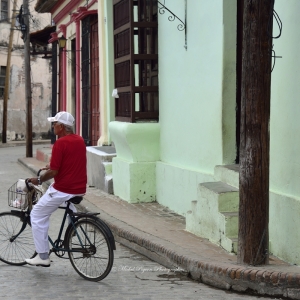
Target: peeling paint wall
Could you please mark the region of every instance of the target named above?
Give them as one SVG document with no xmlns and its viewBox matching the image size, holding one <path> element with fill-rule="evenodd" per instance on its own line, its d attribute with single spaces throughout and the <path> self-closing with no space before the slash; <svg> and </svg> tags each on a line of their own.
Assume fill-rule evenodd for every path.
<svg viewBox="0 0 300 300">
<path fill-rule="evenodd" d="M 19 30 L 14 30 L 13 48 L 11 57 L 9 93 L 7 115 L 7 139 L 21 139 L 25 137 L 26 131 L 26 110 L 25 87 L 24 52 L 24 43 Z M 40 138 L 46 134 L 51 128 L 47 119 L 51 114 L 51 88 L 52 84 L 51 77 L 51 59 L 43 59 L 41 54 L 40 56 L 31 56 L 31 75 L 32 97 L 32 122 L 33 138 Z M 11 25 L 10 22 L 0 22 L 0 66 L 6 66 L 7 62 L 7 54 L 10 29 Z M 34 9 L 35 1 L 30 2 L 30 10 L 31 14 L 30 21 L 30 32 L 34 32 L 42 29 L 51 23 L 51 14 L 37 14 Z M 0 129 L 2 134 L 3 122 L 3 98 L 0 98 Z M 23 0 L 18 1 L 17 9 L 19 9 L 23 2 Z M 12 12 L 12 1 L 8 11 Z"/>
</svg>

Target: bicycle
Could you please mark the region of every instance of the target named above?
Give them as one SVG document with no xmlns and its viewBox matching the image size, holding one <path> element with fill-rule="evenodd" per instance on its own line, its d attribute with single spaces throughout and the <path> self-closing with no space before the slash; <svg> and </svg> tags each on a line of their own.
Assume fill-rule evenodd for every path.
<svg viewBox="0 0 300 300">
<path fill-rule="evenodd" d="M 110 272 L 112 268 L 114 259 L 114 250 L 116 250 L 114 237 L 110 229 L 106 223 L 98 217 L 99 213 L 88 213 L 78 212 L 74 213 L 69 207 L 70 203 L 79 204 L 84 197 L 76 196 L 67 201 L 66 207 L 58 207 L 65 210 L 59 232 L 56 240 L 54 242 L 49 235 L 48 239 L 52 247 L 49 254 L 54 253 L 60 258 L 65 258 L 70 260 L 71 264 L 77 273 L 82 277 L 91 281 L 99 281 L 105 278 Z M 33 241 L 30 219 L 30 213 L 32 208 L 43 194 L 42 188 L 29 183 L 27 178 L 25 182 L 27 188 L 27 192 L 17 190 L 18 181 L 8 189 L 8 205 L 17 208 L 9 211 L 0 213 L 0 260 L 7 264 L 20 266 L 26 264 L 25 259 L 34 257 L 37 255 Z M 69 215 L 69 222 L 62 240 L 64 226 Z M 62 257 L 68 252 L 68 258 Z M 40 174 L 41 170 L 39 170 L 38 175 Z"/>
</svg>

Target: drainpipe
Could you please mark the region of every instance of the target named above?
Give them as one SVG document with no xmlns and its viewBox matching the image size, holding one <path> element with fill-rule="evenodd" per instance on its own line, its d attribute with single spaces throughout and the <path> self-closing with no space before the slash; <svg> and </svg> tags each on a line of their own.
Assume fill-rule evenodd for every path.
<svg viewBox="0 0 300 300">
<path fill-rule="evenodd" d="M 61 52 L 62 56 L 62 66 L 63 70 L 62 79 L 62 95 L 63 93 L 62 102 L 62 111 L 66 111 L 67 101 L 66 96 L 67 98 L 67 51 L 63 51 Z M 59 27 L 61 31 L 63 36 L 66 37 L 66 26 L 64 25 L 60 25 Z"/>
</svg>

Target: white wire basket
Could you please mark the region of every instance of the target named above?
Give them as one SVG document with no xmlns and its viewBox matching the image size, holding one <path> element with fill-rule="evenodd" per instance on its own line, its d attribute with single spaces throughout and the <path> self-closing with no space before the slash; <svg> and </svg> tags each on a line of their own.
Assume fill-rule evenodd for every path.
<svg viewBox="0 0 300 300">
<path fill-rule="evenodd" d="M 33 205 L 37 203 L 43 193 L 41 189 L 39 187 L 33 186 L 31 191 L 27 192 L 24 191 L 18 187 L 18 182 L 15 182 L 8 190 L 8 205 L 11 207 L 18 208 L 16 209 L 26 210 L 29 205 Z"/>
</svg>

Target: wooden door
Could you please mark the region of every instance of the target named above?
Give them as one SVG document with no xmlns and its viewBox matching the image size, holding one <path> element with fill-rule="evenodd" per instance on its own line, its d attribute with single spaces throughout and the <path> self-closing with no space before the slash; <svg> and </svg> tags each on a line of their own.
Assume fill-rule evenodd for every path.
<svg viewBox="0 0 300 300">
<path fill-rule="evenodd" d="M 97 145 L 97 142 L 100 136 L 100 110 L 99 105 L 100 101 L 99 94 L 99 53 L 98 30 L 98 19 L 97 17 L 91 22 L 90 41 L 90 59 L 91 81 L 90 95 L 91 103 L 91 133 L 91 145 Z"/>
<path fill-rule="evenodd" d="M 57 105 L 58 111 L 62 111 L 63 109 L 63 72 L 66 70 L 63 70 L 63 54 L 62 49 L 60 49 L 59 54 L 59 88 L 58 103 Z"/>
<path fill-rule="evenodd" d="M 239 163 L 239 159 L 240 139 L 240 130 L 241 108 L 241 90 L 242 68 L 242 50 L 243 28 L 243 1 L 237 0 L 237 51 L 236 78 L 236 149 L 237 147 L 236 161 L 237 165 Z"/>
</svg>

